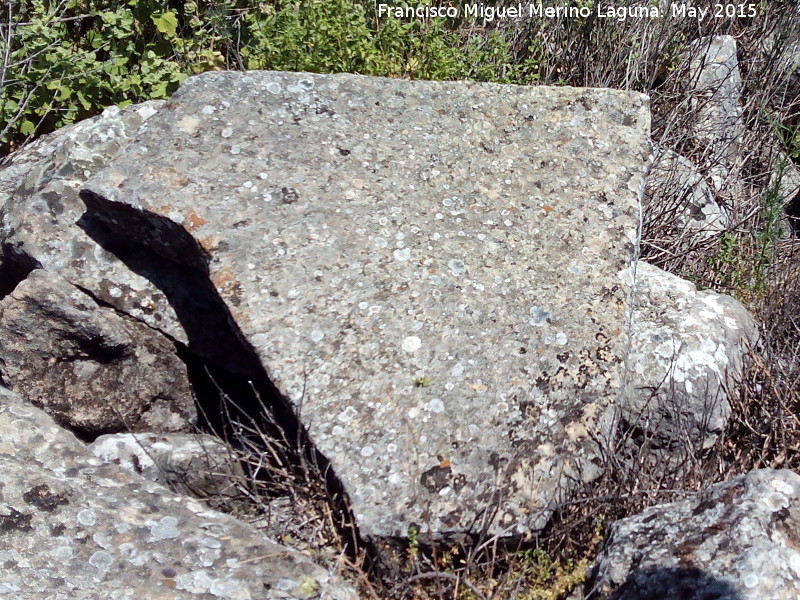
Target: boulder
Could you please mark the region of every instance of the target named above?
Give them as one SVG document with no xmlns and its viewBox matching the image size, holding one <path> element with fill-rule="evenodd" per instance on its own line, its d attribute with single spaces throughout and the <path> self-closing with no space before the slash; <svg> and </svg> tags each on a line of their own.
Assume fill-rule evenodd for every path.
<svg viewBox="0 0 800 600">
<path fill-rule="evenodd" d="M 665 224 L 669 221 L 675 230 L 670 237 L 674 239 L 688 237 L 694 240 L 704 240 L 724 232 L 731 222 L 726 211 L 717 204 L 713 192 L 698 169 L 686 158 L 667 148 L 659 147 L 647 179 L 647 187 L 643 209 L 650 219 Z"/>
<path fill-rule="evenodd" d="M 124 147 L 159 109 L 164 101 L 153 101 L 120 109 L 111 107 L 98 116 L 61 129 L 12 154 L 0 170 L 0 297 L 6 294 L 35 267 L 54 272 L 71 283 L 89 291 L 101 301 L 132 316 L 180 341 L 186 341 L 182 328 L 165 295 L 141 273 L 140 263 L 144 260 L 132 250 L 113 245 L 115 240 L 102 240 L 101 244 L 86 234 L 81 226 L 84 206 L 77 195 L 81 184 Z"/>
<path fill-rule="evenodd" d="M 241 496 L 238 488 L 246 478 L 239 464 L 237 455 L 216 437 L 206 434 L 187 434 L 123 433 L 102 435 L 89 445 L 88 449 L 105 462 L 117 464 L 123 468 L 170 488 L 175 493 L 209 499 L 213 502 L 222 502 L 226 499 Z"/>
<path fill-rule="evenodd" d="M 613 437 L 614 407 L 622 389 L 632 282 L 626 276 L 635 257 L 643 176 L 650 155 L 648 99 L 640 94 L 620 91 L 391 80 L 342 75 L 221 71 L 190 78 L 139 135 L 83 186 L 88 233 L 145 249 L 170 273 L 193 273 L 214 286 L 194 295 L 225 302 L 234 334 L 242 336 L 302 422 L 349 495 L 360 531 L 367 539 L 406 537 L 410 527 L 442 537 L 481 528 L 503 535 L 541 529 L 562 493 L 597 475 L 600 453 L 595 440 Z M 194 314 L 195 322 L 180 317 L 190 345 L 202 356 L 221 344 L 195 342 L 211 330 L 199 311 L 172 297 L 177 315 Z"/>
<path fill-rule="evenodd" d="M 84 180 L 126 143 L 144 121 L 151 116 L 164 104 L 164 100 L 146 102 L 121 110 L 117 107 L 109 107 L 100 115 L 62 128 L 26 144 L 11 154 L 0 159 L 0 208 L 4 205 L 18 189 L 33 189 L 53 179 Z"/>
<path fill-rule="evenodd" d="M 71 434 L 55 425 L 50 416 L 0 387 L 0 533 L 2 537 L 0 583 L 0 596 L 62 600 L 77 598 L 120 599 L 124 598 L 219 599 L 303 599 L 311 597 L 333 600 L 355 600 L 357 593 L 331 570 L 319 566 L 304 555 L 271 541 L 249 526 L 193 500 L 173 494 L 164 487 L 95 457 Z"/>
<path fill-rule="evenodd" d="M 614 523 L 604 548 L 595 562 L 586 592 L 613 600 L 704 600 L 710 598 L 732 600 L 793 600 L 800 597 L 800 476 L 792 471 L 764 469 L 735 477 L 675 503 L 651 507 L 640 514 Z"/>
<path fill-rule="evenodd" d="M 197 417 L 186 367 L 176 354 L 174 344 L 142 323 L 120 315 L 112 309 L 98 306 L 91 296 L 52 273 L 36 269 L 0 302 L 0 380 L 51 415 L 60 424 L 90 436 L 113 431 L 184 431 L 192 429 Z"/>
<path fill-rule="evenodd" d="M 726 187 L 739 150 L 738 143 L 742 136 L 743 128 L 741 100 L 742 82 L 738 64 L 736 39 L 731 36 L 725 35 L 702 38 L 693 44 L 691 64 L 687 82 L 692 104 L 692 111 L 695 118 L 692 135 L 695 146 L 704 150 L 699 157 L 703 171 L 707 173 L 713 187 L 717 192 Z"/>
<path fill-rule="evenodd" d="M 692 283 L 639 260 L 636 269 L 636 290 L 631 335 L 630 369 L 622 415 L 627 424 L 642 430 L 658 445 L 690 444 L 698 448 L 710 447 L 724 429 L 730 413 L 729 394 L 743 377 L 748 349 L 759 339 L 757 327 L 748 311 L 736 299 L 710 291 L 698 291 Z"/>
</svg>

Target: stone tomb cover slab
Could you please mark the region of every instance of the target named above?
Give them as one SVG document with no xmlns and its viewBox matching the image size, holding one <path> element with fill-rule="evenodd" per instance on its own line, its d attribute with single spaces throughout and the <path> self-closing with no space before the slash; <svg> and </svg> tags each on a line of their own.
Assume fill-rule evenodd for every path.
<svg viewBox="0 0 800 600">
<path fill-rule="evenodd" d="M 460 82 L 415 82 L 344 75 L 254 72 L 210 73 L 188 80 L 131 146 L 86 184 L 89 209 L 120 233 L 135 236 L 171 260 L 206 270 L 247 341 L 254 347 L 274 382 L 295 406 L 318 448 L 329 458 L 350 497 L 362 534 L 369 538 L 406 535 L 410 525 L 440 535 L 468 530 L 487 519 L 493 532 L 513 533 L 543 526 L 553 502 L 574 482 L 593 476 L 594 437 L 609 434 L 612 408 L 621 388 L 631 287 L 625 275 L 633 259 L 644 167 L 650 152 L 647 98 L 639 94 L 606 90 L 506 86 Z M 187 246 L 185 231 L 198 242 Z"/>
</svg>

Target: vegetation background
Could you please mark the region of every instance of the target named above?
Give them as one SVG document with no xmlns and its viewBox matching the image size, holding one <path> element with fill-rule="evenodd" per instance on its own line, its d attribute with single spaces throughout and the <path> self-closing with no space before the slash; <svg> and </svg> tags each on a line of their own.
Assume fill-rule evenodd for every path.
<svg viewBox="0 0 800 600">
<path fill-rule="evenodd" d="M 379 577 L 367 570 L 363 552 L 351 552 L 349 562 L 365 593 L 374 597 L 559 599 L 579 585 L 603 535 L 603 524 L 711 483 L 759 467 L 800 469 L 800 251 L 785 217 L 800 209 L 800 196 L 785 199 L 778 191 L 783 172 L 800 157 L 800 8 L 796 0 L 743 3 L 757 10 L 721 19 L 662 18 L 617 20 L 592 17 L 482 21 L 463 19 L 378 18 L 376 2 L 364 0 L 4 0 L 0 12 L 0 158 L 40 135 L 100 113 L 105 107 L 169 97 L 187 76 L 218 69 L 259 69 L 351 73 L 409 79 L 469 79 L 521 85 L 572 85 L 637 90 L 651 95 L 654 145 L 676 151 L 707 171 L 703 148 L 695 147 L 691 133 L 698 100 L 687 93 L 691 64 L 711 35 L 732 35 L 737 41 L 742 80 L 742 154 L 735 185 L 716 199 L 732 217 L 725 232 L 699 241 L 675 228 L 677 207 L 648 197 L 642 241 L 642 258 L 693 281 L 697 286 L 732 294 L 745 303 L 762 326 L 762 345 L 751 350 L 750 368 L 734 401 L 734 414 L 725 436 L 711 449 L 681 448 L 681 467 L 667 474 L 653 466 L 657 450 L 623 432 L 617 448 L 610 453 L 605 475 L 575 499 L 563 505 L 554 524 L 538 538 L 514 544 L 479 536 L 447 548 L 423 548 L 413 534 L 406 540 L 403 572 Z M 318 506 L 324 477 L 302 459 L 299 472 L 285 473 L 297 493 Z M 322 510 L 317 527 L 329 533 L 309 536 L 310 546 L 346 545 L 332 515 Z M 615 6 L 665 6 L 664 2 L 621 0 Z M 548 5 L 595 7 L 594 0 L 566 0 Z M 422 6 L 431 1 L 393 3 L 398 6 Z M 285 443 L 278 453 L 297 453 Z"/>
</svg>

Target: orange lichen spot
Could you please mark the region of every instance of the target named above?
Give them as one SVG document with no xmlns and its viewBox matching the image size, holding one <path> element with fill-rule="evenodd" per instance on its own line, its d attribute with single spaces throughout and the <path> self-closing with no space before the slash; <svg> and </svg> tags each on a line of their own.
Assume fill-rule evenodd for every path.
<svg viewBox="0 0 800 600">
<path fill-rule="evenodd" d="M 472 390 L 479 391 L 484 391 L 488 389 L 486 385 L 482 384 L 471 384 L 470 386 Z"/>
<path fill-rule="evenodd" d="M 543 354 L 543 350 L 540 346 L 538 349 L 537 347 L 537 354 Z"/>
<path fill-rule="evenodd" d="M 193 210 L 191 210 L 185 219 L 185 222 L 188 223 L 187 227 L 189 230 L 193 230 L 209 222 L 201 217 Z"/>
<path fill-rule="evenodd" d="M 215 272 L 211 276 L 211 280 L 217 290 L 222 293 L 227 289 L 231 288 L 237 283 L 233 272 L 226 267 Z"/>
<path fill-rule="evenodd" d="M 543 208 L 544 212 L 548 214 L 553 210 L 553 207 L 550 205 L 545 205 Z"/>
<path fill-rule="evenodd" d="M 235 322 L 240 324 L 249 321 L 249 317 L 245 312 L 239 311 L 231 311 L 231 316 Z"/>
<path fill-rule="evenodd" d="M 451 462 L 447 458 L 443 458 L 440 460 L 439 467 L 442 468 L 448 468 L 451 466 Z"/>
<path fill-rule="evenodd" d="M 155 212 L 160 215 L 165 215 L 171 211 L 172 210 L 170 206 L 168 205 L 163 205 L 155 208 Z"/>
<path fill-rule="evenodd" d="M 184 187 L 190 183 L 190 180 L 186 178 L 176 178 L 178 179 L 173 179 L 167 184 L 170 189 L 180 189 Z"/>
<path fill-rule="evenodd" d="M 218 244 L 216 236 L 207 236 L 197 239 L 198 243 L 205 252 L 210 253 L 215 250 Z"/>
<path fill-rule="evenodd" d="M 434 275 L 432 274 L 436 274 L 436 269 L 430 269 L 429 272 L 429 274 Z"/>
</svg>

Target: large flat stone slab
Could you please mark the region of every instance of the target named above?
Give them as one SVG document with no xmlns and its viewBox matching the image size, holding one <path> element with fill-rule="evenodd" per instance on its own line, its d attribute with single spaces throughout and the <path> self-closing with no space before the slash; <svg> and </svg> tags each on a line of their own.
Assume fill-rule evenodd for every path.
<svg viewBox="0 0 800 600">
<path fill-rule="evenodd" d="M 611 434 L 613 405 L 622 389 L 631 291 L 629 268 L 634 258 L 644 168 L 650 154 L 648 98 L 640 94 L 607 90 L 506 86 L 460 82 L 413 82 L 340 75 L 253 72 L 211 73 L 189 79 L 132 143 L 84 186 L 88 211 L 118 235 L 138 241 L 184 269 L 206 272 L 278 388 L 286 395 L 348 491 L 361 532 L 368 538 L 406 536 L 410 526 L 441 535 L 487 526 L 491 532 L 514 533 L 542 527 L 560 493 L 595 474 L 596 440 Z"/>
</svg>

